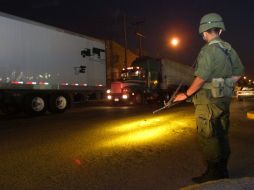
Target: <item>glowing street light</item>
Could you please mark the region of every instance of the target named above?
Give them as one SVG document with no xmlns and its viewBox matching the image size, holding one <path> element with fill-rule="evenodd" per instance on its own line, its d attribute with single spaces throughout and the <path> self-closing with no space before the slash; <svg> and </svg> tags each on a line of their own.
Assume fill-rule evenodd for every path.
<svg viewBox="0 0 254 190">
<path fill-rule="evenodd" d="M 175 37 L 171 39 L 170 44 L 174 47 L 178 46 L 179 44 L 179 39 Z"/>
<path fill-rule="evenodd" d="M 243 77 L 246 81 L 247 77 L 246 76 Z"/>
</svg>

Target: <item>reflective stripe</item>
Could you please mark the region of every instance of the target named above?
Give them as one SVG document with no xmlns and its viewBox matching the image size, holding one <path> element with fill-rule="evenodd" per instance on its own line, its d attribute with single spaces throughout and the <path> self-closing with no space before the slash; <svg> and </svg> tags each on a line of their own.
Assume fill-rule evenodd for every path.
<svg viewBox="0 0 254 190">
<path fill-rule="evenodd" d="M 209 24 L 222 22 L 223 23 L 222 19 L 221 21 L 212 21 L 201 23 L 200 24 L 200 25 Z"/>
<path fill-rule="evenodd" d="M 219 46 L 222 46 L 221 42 L 223 41 L 217 40 L 212 40 L 212 41 L 208 43 L 208 45 L 217 44 L 217 43 L 221 45 Z"/>
</svg>

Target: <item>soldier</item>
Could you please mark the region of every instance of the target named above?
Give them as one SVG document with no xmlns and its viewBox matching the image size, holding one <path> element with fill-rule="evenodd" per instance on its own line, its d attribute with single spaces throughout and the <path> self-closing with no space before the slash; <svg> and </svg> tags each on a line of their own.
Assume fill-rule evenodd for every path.
<svg viewBox="0 0 254 190">
<path fill-rule="evenodd" d="M 211 13 L 202 17 L 199 28 L 199 32 L 207 43 L 201 50 L 197 58 L 197 62 L 194 75 L 195 77 L 192 84 L 185 93 L 179 93 L 173 101 L 182 101 L 191 97 L 195 107 L 195 113 L 197 128 L 198 138 L 207 167 L 205 173 L 198 177 L 191 178 L 194 183 L 202 183 L 207 181 L 220 179 L 229 177 L 227 166 L 230 153 L 230 149 L 228 136 L 229 124 L 229 108 L 234 85 L 239 79 L 243 73 L 244 68 L 238 55 L 231 45 L 220 38 L 221 33 L 225 30 L 224 22 L 219 14 Z"/>
</svg>

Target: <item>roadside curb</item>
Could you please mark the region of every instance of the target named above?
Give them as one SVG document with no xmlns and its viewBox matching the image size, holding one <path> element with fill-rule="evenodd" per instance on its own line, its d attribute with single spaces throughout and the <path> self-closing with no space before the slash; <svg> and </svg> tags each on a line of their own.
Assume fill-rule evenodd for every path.
<svg viewBox="0 0 254 190">
<path fill-rule="evenodd" d="M 214 181 L 207 182 L 202 184 L 198 184 L 192 185 L 185 187 L 184 187 L 179 190 L 223 190 L 239 190 L 254 189 L 254 177 L 243 177 L 245 178 L 233 179 L 226 179 Z"/>
</svg>

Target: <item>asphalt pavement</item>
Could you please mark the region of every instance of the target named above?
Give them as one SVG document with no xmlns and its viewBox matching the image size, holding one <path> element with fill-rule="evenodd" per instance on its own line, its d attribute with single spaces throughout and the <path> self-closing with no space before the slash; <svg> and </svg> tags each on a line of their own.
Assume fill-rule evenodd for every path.
<svg viewBox="0 0 254 190">
<path fill-rule="evenodd" d="M 0 116 L 0 190 L 23 190 L 62 189 L 75 190 L 79 189 L 106 190 L 136 190 L 150 189 L 159 190 L 173 190 L 192 184 L 190 178 L 203 172 L 204 168 L 196 137 L 196 130 L 193 105 L 189 104 L 182 104 L 155 115 L 151 112 L 159 107 L 154 105 L 132 106 L 112 106 L 100 104 L 95 106 L 89 105 L 76 107 L 64 114 L 48 114 L 44 116 L 31 118 L 23 115 L 11 117 Z M 232 154 L 229 165 L 230 174 L 231 178 L 254 177 L 254 156 L 253 147 L 254 121 L 246 119 L 246 112 L 254 109 L 254 101 L 248 101 L 238 102 L 234 100 L 231 107 L 231 126 L 230 135 L 232 150 Z"/>
</svg>

